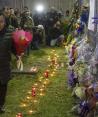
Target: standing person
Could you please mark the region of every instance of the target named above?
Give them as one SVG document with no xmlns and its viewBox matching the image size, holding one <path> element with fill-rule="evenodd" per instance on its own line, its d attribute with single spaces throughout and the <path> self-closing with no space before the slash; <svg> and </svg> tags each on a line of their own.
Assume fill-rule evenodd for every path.
<svg viewBox="0 0 98 117">
<path fill-rule="evenodd" d="M 40 29 L 37 27 L 36 26 L 33 30 L 33 40 L 31 44 L 31 49 L 34 50 L 38 50 L 39 48 L 39 44 L 41 36 L 40 35 Z"/>
<path fill-rule="evenodd" d="M 70 11 L 68 10 L 66 10 L 65 21 L 67 23 L 69 23 L 70 17 Z"/>
<path fill-rule="evenodd" d="M 22 15 L 20 24 L 21 28 L 27 31 L 33 32 L 32 31 L 32 29 L 34 25 L 34 23 L 33 19 L 30 14 L 30 11 L 29 10 L 25 12 L 24 15 Z"/>
<path fill-rule="evenodd" d="M 54 25 L 50 33 L 51 33 L 51 41 L 50 45 L 53 46 L 57 45 L 58 46 L 62 45 L 64 40 L 64 37 L 61 23 L 60 21 L 57 21 Z"/>
<path fill-rule="evenodd" d="M 6 23 L 6 27 L 9 27 L 10 23 L 10 19 L 9 21 L 10 17 L 9 19 L 10 15 L 10 8 L 6 7 L 5 6 L 2 10 L 3 14 L 5 17 Z"/>
<path fill-rule="evenodd" d="M 5 7 L 4 9 L 3 7 L 3 13 L 6 19 L 6 26 L 9 28 L 15 29 L 19 27 L 17 17 L 15 16 L 14 9 L 13 8 L 9 8 Z"/>
<path fill-rule="evenodd" d="M 5 17 L 2 12 L 1 14 L 0 12 L 0 114 L 3 113 L 4 113 L 3 107 L 5 103 L 5 101 L 7 90 L 8 83 L 11 78 L 10 76 L 11 74 L 10 64 L 11 60 L 11 54 L 12 50 L 14 50 L 11 38 L 11 31 L 7 29 L 9 28 L 6 27 L 6 22 Z"/>
<path fill-rule="evenodd" d="M 26 31 L 28 31 L 32 33 L 34 25 L 34 23 L 33 19 L 30 14 L 30 13 L 29 9 L 28 11 L 25 11 L 21 18 L 21 20 L 20 24 L 21 28 L 25 30 Z M 30 53 L 30 45 L 32 44 L 30 44 L 27 49 L 27 55 L 31 54 Z"/>
<path fill-rule="evenodd" d="M 67 39 L 68 32 L 69 34 L 70 26 L 70 11 L 68 10 L 67 9 L 63 22 L 64 34 Z"/>
<path fill-rule="evenodd" d="M 18 20 L 19 19 L 15 16 L 15 12 L 13 8 L 10 8 L 10 17 L 9 18 L 10 22 L 9 22 L 11 26 L 15 29 L 19 27 Z"/>
<path fill-rule="evenodd" d="M 21 17 L 21 13 L 19 9 L 15 9 L 15 15 L 17 18 L 19 29 L 20 27 Z"/>
<path fill-rule="evenodd" d="M 89 14 L 89 10 L 88 6 L 84 6 L 81 13 L 81 21 L 84 22 L 87 26 L 88 24 Z"/>
</svg>

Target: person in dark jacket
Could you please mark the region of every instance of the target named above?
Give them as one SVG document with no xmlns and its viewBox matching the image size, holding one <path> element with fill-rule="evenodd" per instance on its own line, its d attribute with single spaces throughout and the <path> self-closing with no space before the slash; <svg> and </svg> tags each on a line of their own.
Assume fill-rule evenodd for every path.
<svg viewBox="0 0 98 117">
<path fill-rule="evenodd" d="M 11 57 L 11 53 L 12 51 L 15 52 L 15 48 L 14 50 L 13 45 L 11 37 L 11 31 L 6 28 L 5 16 L 1 13 L 0 14 L 0 114 L 4 112 L 3 107 L 5 102 L 6 92 L 7 94 L 7 89 L 8 81 L 12 78 L 10 77 L 11 73 L 10 65 Z"/>
<path fill-rule="evenodd" d="M 55 45 L 59 46 L 63 43 L 64 39 L 64 37 L 61 23 L 59 22 L 61 21 L 57 21 L 54 25 L 50 33 L 51 35 L 51 46 L 55 46 Z"/>
<path fill-rule="evenodd" d="M 22 14 L 20 25 L 23 30 L 28 31 L 32 33 L 33 33 L 33 29 L 34 25 L 33 19 L 30 14 L 30 11 L 29 10 L 25 12 Z M 28 56 L 30 53 L 30 49 L 31 43 L 28 47 L 26 52 Z"/>
<path fill-rule="evenodd" d="M 9 23 L 14 29 L 19 28 L 18 19 L 15 15 L 15 12 L 13 8 L 10 8 L 10 12 Z"/>
<path fill-rule="evenodd" d="M 31 45 L 31 49 L 36 50 L 40 49 L 39 48 L 39 44 L 41 37 L 41 31 L 38 27 L 38 26 L 34 28 L 33 29 L 33 40 Z"/>
<path fill-rule="evenodd" d="M 15 29 L 19 27 L 18 22 L 18 20 L 16 16 L 15 17 L 14 9 L 12 8 L 5 8 L 7 7 L 3 8 L 3 13 L 5 17 L 6 21 L 6 26 L 9 28 Z"/>
</svg>

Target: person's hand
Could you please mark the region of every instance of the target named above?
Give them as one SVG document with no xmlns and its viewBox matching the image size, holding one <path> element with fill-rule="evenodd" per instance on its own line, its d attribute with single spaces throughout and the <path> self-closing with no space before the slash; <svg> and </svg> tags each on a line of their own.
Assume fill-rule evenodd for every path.
<svg viewBox="0 0 98 117">
<path fill-rule="evenodd" d="M 24 53 L 21 53 L 21 55 L 17 55 L 16 57 L 17 61 L 21 59 L 22 59 L 22 58 L 24 55 Z"/>
</svg>

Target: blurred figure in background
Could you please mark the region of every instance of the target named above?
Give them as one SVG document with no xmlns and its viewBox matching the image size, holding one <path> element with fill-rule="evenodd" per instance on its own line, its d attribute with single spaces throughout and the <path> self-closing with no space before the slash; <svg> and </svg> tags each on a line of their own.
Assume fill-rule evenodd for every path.
<svg viewBox="0 0 98 117">
<path fill-rule="evenodd" d="M 19 9 L 16 8 L 15 11 L 15 15 L 18 21 L 18 25 L 20 29 L 21 16 L 21 13 Z"/>
<path fill-rule="evenodd" d="M 50 11 L 48 13 L 47 11 L 46 17 L 47 15 L 45 27 L 46 35 L 46 43 L 49 47 L 50 46 L 51 38 L 51 33 L 52 29 L 54 26 L 54 25 L 56 22 L 61 20 L 62 15 L 63 14 L 54 7 L 51 7 Z"/>
<path fill-rule="evenodd" d="M 21 16 L 21 20 L 20 24 L 21 28 L 27 31 L 31 31 L 32 33 L 32 28 L 34 27 L 34 23 L 33 19 L 30 14 L 30 11 L 29 10 L 27 11 Z"/>
<path fill-rule="evenodd" d="M 10 12 L 10 8 L 8 8 L 7 6 L 3 8 L 2 11 L 5 17 L 6 22 L 6 26 L 9 27 L 9 24 L 10 20 L 9 22 Z"/>
<path fill-rule="evenodd" d="M 9 16 L 10 24 L 13 28 L 14 26 L 14 30 L 15 29 L 19 27 L 18 22 L 18 18 L 16 16 L 13 8 L 10 8 L 10 18 Z"/>
<path fill-rule="evenodd" d="M 31 49 L 38 50 L 40 47 L 40 45 L 45 44 L 45 39 L 44 41 L 45 37 L 45 33 L 43 25 L 37 25 L 39 26 L 35 26 L 33 29 L 33 40 L 31 44 Z"/>
<path fill-rule="evenodd" d="M 6 27 L 6 20 L 4 15 L 2 14 L 4 13 L 0 13 L 0 114 L 4 113 L 3 107 L 5 103 L 5 101 L 7 90 L 8 83 L 11 78 L 11 70 L 10 66 L 11 58 L 11 52 L 15 53 L 14 54 L 16 53 L 15 50 L 13 42 L 11 37 L 11 33 L 12 31 Z"/>
<path fill-rule="evenodd" d="M 18 24 L 18 20 L 14 13 L 14 9 L 12 8 L 4 7 L 3 9 L 3 13 L 5 17 L 6 21 L 6 26 L 9 28 L 15 29 L 19 27 Z"/>
<path fill-rule="evenodd" d="M 63 28 L 65 37 L 67 37 L 68 33 L 69 33 L 70 25 L 70 11 L 68 10 L 66 10 L 66 13 L 63 20 Z"/>
<path fill-rule="evenodd" d="M 20 26 L 23 30 L 27 31 L 31 31 L 29 32 L 33 33 L 34 22 L 32 16 L 31 18 L 31 13 L 30 12 L 27 8 L 25 9 L 24 10 L 24 11 L 22 15 L 21 14 L 21 19 Z M 30 53 L 31 44 L 30 44 L 27 49 L 27 55 L 31 54 Z"/>
<path fill-rule="evenodd" d="M 67 22 L 69 22 L 70 18 L 70 11 L 68 10 L 66 11 L 65 20 Z"/>
<path fill-rule="evenodd" d="M 57 21 L 54 25 L 50 33 L 51 33 L 51 44 L 50 42 L 51 46 L 58 46 L 62 45 L 64 41 L 64 37 L 61 23 L 59 22 L 61 21 Z"/>
</svg>

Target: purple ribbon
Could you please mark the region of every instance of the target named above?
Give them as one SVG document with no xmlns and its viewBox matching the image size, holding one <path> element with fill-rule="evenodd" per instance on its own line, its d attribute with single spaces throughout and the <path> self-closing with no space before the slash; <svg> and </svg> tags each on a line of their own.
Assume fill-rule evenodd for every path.
<svg viewBox="0 0 98 117">
<path fill-rule="evenodd" d="M 92 17 L 92 19 L 98 20 L 98 17 Z"/>
</svg>

